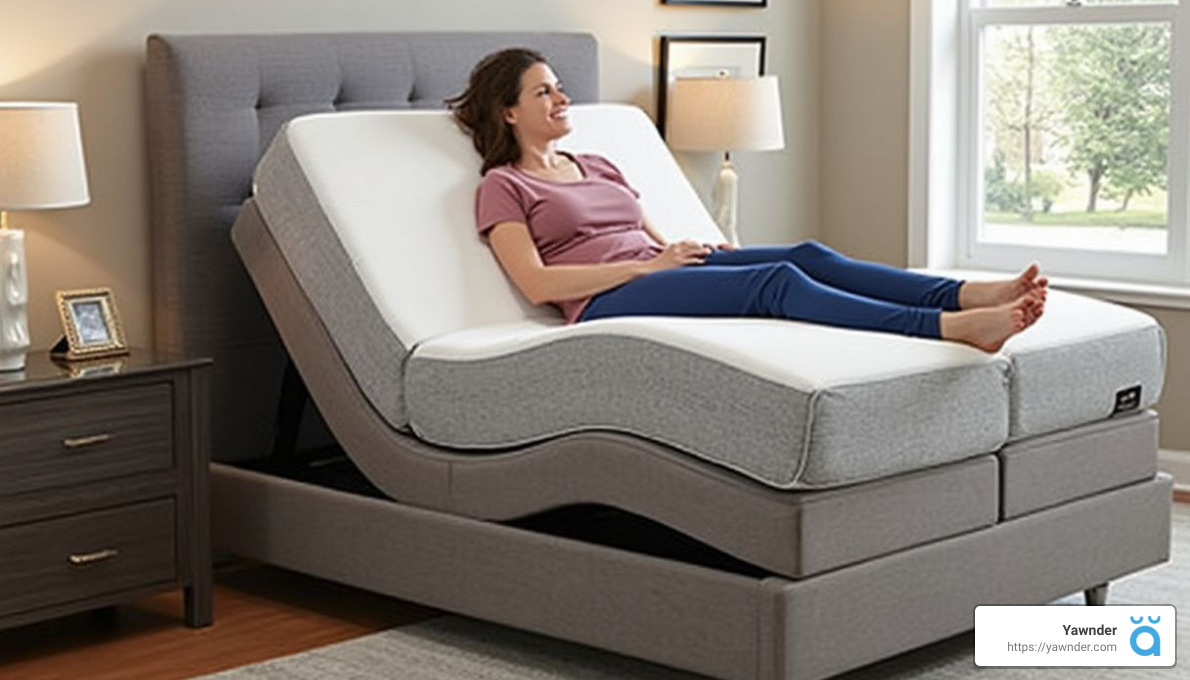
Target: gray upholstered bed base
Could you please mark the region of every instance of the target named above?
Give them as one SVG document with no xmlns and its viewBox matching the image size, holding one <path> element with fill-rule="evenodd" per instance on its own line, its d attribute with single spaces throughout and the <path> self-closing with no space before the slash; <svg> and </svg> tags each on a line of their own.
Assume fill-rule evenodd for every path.
<svg viewBox="0 0 1190 680">
<path fill-rule="evenodd" d="M 1058 506 L 977 531 L 798 581 L 774 577 L 757 579 L 284 480 L 217 464 L 212 471 L 213 528 L 217 549 L 408 600 L 725 679 L 754 680 L 814 680 L 845 671 L 971 629 L 976 604 L 1042 603 L 1110 580 L 1168 559 L 1170 479 L 1164 476 Z"/>
<path fill-rule="evenodd" d="M 217 549 L 442 608 L 723 678 L 810 680 L 835 674 L 971 628 L 975 604 L 1045 602 L 1168 559 L 1170 479 L 1153 475 L 1156 416 L 1143 414 L 1057 435 L 920 475 L 801 497 L 768 490 L 708 466 L 622 436 L 586 435 L 552 443 L 551 454 L 457 465 L 453 455 L 394 432 L 366 405 L 279 257 L 251 226 L 253 209 L 238 210 L 249 192 L 252 165 L 278 125 L 300 113 L 351 108 L 434 106 L 481 53 L 512 41 L 546 47 L 580 101 L 597 99 L 595 45 L 589 36 L 538 34 L 374 34 L 350 35 L 153 37 L 148 48 L 149 135 L 153 180 L 155 332 L 159 348 L 215 357 L 219 371 L 212 394 L 215 458 L 236 461 L 268 453 L 284 352 L 226 235 L 236 212 L 244 223 L 236 236 L 275 323 L 341 444 L 372 479 L 402 503 L 351 494 L 218 464 L 212 474 L 213 539 Z M 558 498 L 583 500 L 565 485 L 583 473 L 586 493 L 612 504 L 630 494 L 640 511 L 763 567 L 744 573 L 654 557 L 473 518 L 510 517 Z M 550 468 L 565 457 L 580 461 L 562 477 Z M 582 464 L 596 454 L 618 466 Z M 652 487 L 672 490 L 639 503 Z M 895 532 L 872 519 L 882 516 L 900 526 Z M 518 500 L 516 481 L 535 492 Z"/>
</svg>

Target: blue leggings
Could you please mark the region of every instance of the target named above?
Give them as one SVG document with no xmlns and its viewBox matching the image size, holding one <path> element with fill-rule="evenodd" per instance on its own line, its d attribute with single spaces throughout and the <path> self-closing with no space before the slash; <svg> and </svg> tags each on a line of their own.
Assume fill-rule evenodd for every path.
<svg viewBox="0 0 1190 680">
<path fill-rule="evenodd" d="M 890 332 L 939 339 L 941 311 L 958 309 L 958 294 L 962 281 L 919 274 L 892 267 L 850 259 L 816 242 L 810 241 L 787 247 L 751 247 L 733 251 L 715 250 L 702 265 L 691 265 L 648 274 L 595 296 L 580 316 L 579 321 L 620 316 L 658 315 L 663 316 L 756 317 L 793 319 L 849 328 Z"/>
</svg>

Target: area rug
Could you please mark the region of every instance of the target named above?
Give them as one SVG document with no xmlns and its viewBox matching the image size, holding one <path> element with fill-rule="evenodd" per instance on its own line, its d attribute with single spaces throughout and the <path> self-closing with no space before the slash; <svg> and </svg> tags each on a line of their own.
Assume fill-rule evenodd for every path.
<svg viewBox="0 0 1190 680">
<path fill-rule="evenodd" d="M 460 617 L 448 616 L 209 676 L 203 680 L 696 680 L 697 676 L 593 649 Z M 978 677 L 982 680 L 1103 680 L 1134 677 L 1152 680 L 1190 677 L 1185 670 L 1190 660 L 1190 614 L 1190 504 L 1174 505 L 1172 558 L 1169 563 L 1112 583 L 1108 604 L 1172 604 L 1178 609 L 1178 667 L 1159 669 L 1014 668 L 1008 669 L 976 668 L 973 662 L 973 633 L 960 635 L 841 676 L 837 680 L 899 680 L 922 679 L 961 680 Z M 1077 593 L 1054 604 L 1082 605 L 1082 595 Z"/>
</svg>

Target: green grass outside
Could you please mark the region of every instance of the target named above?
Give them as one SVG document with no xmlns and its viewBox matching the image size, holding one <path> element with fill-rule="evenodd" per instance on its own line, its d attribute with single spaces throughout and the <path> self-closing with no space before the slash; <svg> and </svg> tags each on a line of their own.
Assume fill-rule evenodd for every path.
<svg viewBox="0 0 1190 680">
<path fill-rule="evenodd" d="M 1000 224 L 1031 224 L 1041 226 L 1105 226 L 1118 227 L 1167 228 L 1167 214 L 1162 211 L 1133 211 L 1119 212 L 1112 209 L 1093 213 L 1082 212 L 1034 213 L 1032 222 L 1026 223 L 1019 213 L 986 212 L 984 217 L 985 223 Z"/>
</svg>

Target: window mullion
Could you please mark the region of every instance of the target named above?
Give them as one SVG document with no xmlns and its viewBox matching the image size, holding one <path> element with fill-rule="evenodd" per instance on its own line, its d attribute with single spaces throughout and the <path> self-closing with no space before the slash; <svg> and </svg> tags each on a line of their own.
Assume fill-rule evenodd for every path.
<svg viewBox="0 0 1190 680">
<path fill-rule="evenodd" d="M 1190 281 L 1190 2 L 1176 7 L 1173 25 L 1171 67 L 1170 143 L 1168 173 L 1169 214 L 1168 218 L 1169 238 L 1169 253 L 1178 268 L 1178 278 L 1183 282 Z"/>
<path fill-rule="evenodd" d="M 1111 23 L 1134 23 L 1172 21 L 1181 9 L 1180 5 L 1097 5 L 1077 7 L 1034 7 L 972 8 L 969 12 L 973 23 L 977 29 L 989 25 Z"/>
<path fill-rule="evenodd" d="M 973 246 L 977 242 L 980 223 L 977 212 L 979 189 L 977 180 L 979 161 L 979 123 L 980 59 L 979 52 L 981 40 L 975 20 L 976 14 L 974 9 L 960 13 L 959 40 L 960 44 L 958 90 L 958 125 L 957 204 L 958 238 L 955 244 L 957 251 L 957 262 L 962 266 L 973 257 Z"/>
</svg>

